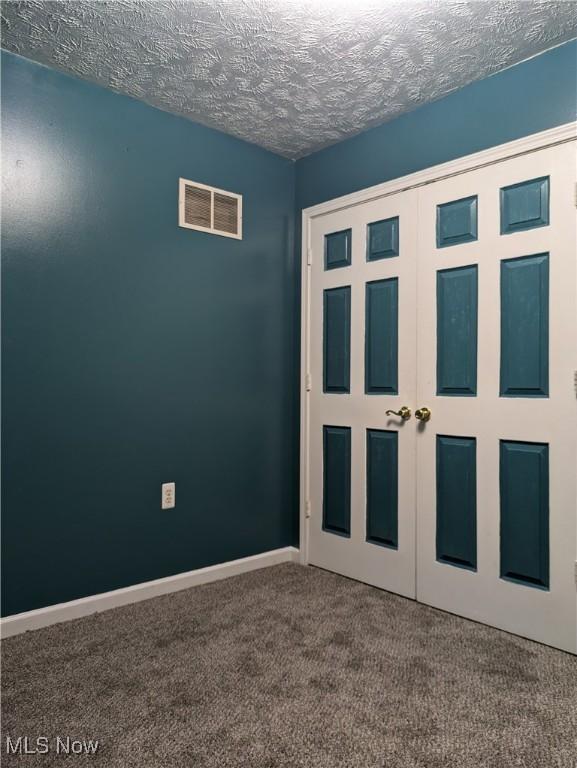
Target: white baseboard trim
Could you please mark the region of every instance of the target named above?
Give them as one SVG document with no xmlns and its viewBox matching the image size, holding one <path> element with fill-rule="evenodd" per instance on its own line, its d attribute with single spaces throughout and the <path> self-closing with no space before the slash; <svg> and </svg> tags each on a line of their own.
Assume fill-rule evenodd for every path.
<svg viewBox="0 0 577 768">
<path fill-rule="evenodd" d="M 2 618 L 0 622 L 0 637 L 5 638 L 28 631 L 79 618 L 92 614 L 203 584 L 286 562 L 300 562 L 299 550 L 293 547 L 286 547 L 260 554 L 199 569 L 111 591 Z"/>
</svg>

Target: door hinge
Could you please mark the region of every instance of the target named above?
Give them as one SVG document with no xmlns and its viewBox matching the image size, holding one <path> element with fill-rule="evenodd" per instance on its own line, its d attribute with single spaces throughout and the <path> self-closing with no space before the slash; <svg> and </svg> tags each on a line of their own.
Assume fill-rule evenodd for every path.
<svg viewBox="0 0 577 768">
<path fill-rule="evenodd" d="M 310 373 L 307 373 L 305 377 L 305 391 L 310 392 L 312 388 L 312 378 Z"/>
<path fill-rule="evenodd" d="M 312 248 L 308 247 L 307 250 L 307 265 L 310 266 L 312 265 Z"/>
<path fill-rule="evenodd" d="M 306 500 L 305 503 L 305 519 L 310 519 L 311 515 L 311 504 L 310 500 Z"/>
<path fill-rule="evenodd" d="M 575 583 L 577 587 L 577 560 L 574 565 L 574 571 Z"/>
</svg>

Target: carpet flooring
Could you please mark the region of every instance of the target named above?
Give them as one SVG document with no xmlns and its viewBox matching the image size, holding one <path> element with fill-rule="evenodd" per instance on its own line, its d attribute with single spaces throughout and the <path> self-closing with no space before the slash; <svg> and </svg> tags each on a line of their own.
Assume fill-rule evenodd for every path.
<svg viewBox="0 0 577 768">
<path fill-rule="evenodd" d="M 119 768 L 577 768 L 577 660 L 571 656 L 468 621 L 318 569 L 285 564 L 10 638 L 3 642 L 3 766 L 91 765 Z M 49 754 L 20 757 L 6 755 L 6 735 L 49 738 Z M 56 752 L 56 736 L 100 741 L 96 755 L 72 757 Z"/>
</svg>

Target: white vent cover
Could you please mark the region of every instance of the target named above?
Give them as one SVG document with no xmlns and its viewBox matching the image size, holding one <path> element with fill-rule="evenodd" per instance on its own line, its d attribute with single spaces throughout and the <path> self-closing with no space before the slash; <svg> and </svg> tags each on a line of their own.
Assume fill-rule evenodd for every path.
<svg viewBox="0 0 577 768">
<path fill-rule="evenodd" d="M 240 195 L 181 178 L 179 182 L 179 226 L 242 240 L 242 196 Z"/>
</svg>

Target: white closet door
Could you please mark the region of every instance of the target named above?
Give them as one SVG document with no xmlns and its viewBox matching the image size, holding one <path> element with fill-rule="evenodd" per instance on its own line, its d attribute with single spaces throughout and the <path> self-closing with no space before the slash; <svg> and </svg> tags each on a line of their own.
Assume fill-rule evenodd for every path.
<svg viewBox="0 0 577 768">
<path fill-rule="evenodd" d="M 313 214 L 309 224 L 310 255 L 308 335 L 309 405 L 305 436 L 310 451 L 305 481 L 309 499 L 308 562 L 457 614 L 577 653 L 577 381 L 577 234 L 575 202 L 575 144 L 574 140 L 527 153 L 371 201 Z M 408 420 L 385 413 L 404 406 L 412 413 Z"/>
<path fill-rule="evenodd" d="M 415 399 L 416 373 L 416 214 L 417 192 L 408 192 L 319 217 L 311 225 L 310 334 L 310 500 L 309 563 L 412 598 L 415 594 L 415 422 L 386 414 L 386 410 L 412 406 Z"/>
<path fill-rule="evenodd" d="M 418 512 L 417 599 L 423 602 L 570 651 L 577 652 L 576 585 L 575 581 L 576 533 L 577 406 L 574 375 L 577 365 L 575 144 L 571 142 L 521 156 L 424 187 L 419 194 L 417 406 L 430 408 L 430 420 L 419 423 L 417 441 Z"/>
</svg>

